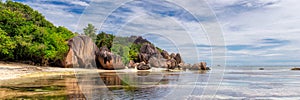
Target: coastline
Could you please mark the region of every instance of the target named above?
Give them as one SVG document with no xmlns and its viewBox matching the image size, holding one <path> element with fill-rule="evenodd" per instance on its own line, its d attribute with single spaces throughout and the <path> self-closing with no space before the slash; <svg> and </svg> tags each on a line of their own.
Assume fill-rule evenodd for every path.
<svg viewBox="0 0 300 100">
<path fill-rule="evenodd" d="M 136 69 L 128 69 L 114 70 L 96 69 L 89 69 L 71 68 L 67 68 L 53 67 L 49 67 L 37 66 L 26 64 L 15 62 L 6 62 L 0 61 L 0 84 L 4 82 L 3 81 L 7 80 L 25 78 L 40 77 L 44 77 L 59 76 L 74 75 L 80 73 L 95 73 L 114 72 L 137 72 L 138 70 Z M 140 71 L 148 71 L 155 72 L 166 71 L 166 69 L 160 68 L 153 68 L 149 70 L 139 70 Z M 290 68 L 285 69 L 288 70 L 293 70 L 293 68 L 298 68 L 296 67 L 292 67 Z M 179 71 L 181 70 L 170 70 L 173 72 Z"/>
<path fill-rule="evenodd" d="M 1 84 L 5 81 L 9 80 L 25 78 L 39 77 L 43 77 L 60 76 L 74 75 L 77 73 L 95 73 L 114 72 L 137 72 L 137 70 L 135 69 L 129 69 L 115 70 L 93 69 L 87 69 L 73 68 L 69 68 L 51 67 L 47 67 L 37 66 L 26 64 L 19 63 L 15 62 L 0 62 L 0 84 Z M 157 72 L 161 71 L 165 71 L 165 69 L 161 68 L 152 68 L 154 69 L 146 70 L 144 71 L 153 71 Z M 174 70 L 172 71 L 176 71 L 178 70 Z"/>
</svg>

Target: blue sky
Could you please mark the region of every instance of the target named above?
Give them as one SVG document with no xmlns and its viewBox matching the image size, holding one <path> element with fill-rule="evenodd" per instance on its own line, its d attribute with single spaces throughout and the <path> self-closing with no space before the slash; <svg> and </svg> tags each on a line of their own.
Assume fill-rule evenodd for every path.
<svg viewBox="0 0 300 100">
<path fill-rule="evenodd" d="M 226 45 L 226 55 L 227 65 L 300 65 L 300 48 L 299 46 L 300 40 L 298 35 L 300 31 L 300 14 L 296 12 L 300 9 L 298 5 L 300 2 L 296 0 L 206 0 L 199 0 L 203 3 L 194 3 L 195 0 L 185 1 L 180 1 L 173 3 L 160 0 L 146 0 L 132 1 L 125 3 L 119 3 L 123 0 L 52 0 L 13 0 L 27 4 L 40 12 L 49 20 L 58 26 L 64 26 L 73 31 L 82 32 L 82 28 L 88 23 L 94 24 L 99 30 L 119 35 L 129 36 L 130 35 L 144 35 L 151 41 L 158 46 L 172 52 L 181 52 L 187 62 L 210 61 L 212 56 L 211 52 L 212 42 L 210 32 L 221 32 L 219 31 L 209 31 L 208 28 L 219 28 L 212 25 L 213 21 L 217 20 L 222 32 L 224 41 Z M 190 11 L 197 11 L 196 14 Z M 184 9 L 184 6 L 189 7 Z M 105 20 L 104 23 L 100 21 Z"/>
</svg>

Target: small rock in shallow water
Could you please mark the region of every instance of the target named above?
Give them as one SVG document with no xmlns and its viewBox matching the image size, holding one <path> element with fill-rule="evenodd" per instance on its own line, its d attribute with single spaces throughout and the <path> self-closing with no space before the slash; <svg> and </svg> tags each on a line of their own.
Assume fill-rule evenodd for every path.
<svg viewBox="0 0 300 100">
<path fill-rule="evenodd" d="M 293 68 L 290 70 L 300 70 L 300 68 Z"/>
<path fill-rule="evenodd" d="M 264 70 L 264 68 L 259 68 L 259 70 Z"/>
<path fill-rule="evenodd" d="M 210 67 L 206 67 L 206 70 L 211 70 Z"/>
</svg>

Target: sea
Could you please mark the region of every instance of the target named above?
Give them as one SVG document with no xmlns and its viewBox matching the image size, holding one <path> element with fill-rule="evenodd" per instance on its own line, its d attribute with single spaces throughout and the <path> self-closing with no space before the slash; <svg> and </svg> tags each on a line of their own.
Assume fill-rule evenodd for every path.
<svg viewBox="0 0 300 100">
<path fill-rule="evenodd" d="M 163 70 L 135 71 L 128 69 L 116 72 L 106 72 L 76 73 L 76 75 L 68 76 L 42 77 L 23 79 L 25 82 L 20 82 L 8 84 L 0 84 L 0 97 L 3 99 L 79 99 L 88 99 L 97 100 L 102 99 L 125 100 L 130 100 L 134 99 L 143 100 L 194 100 L 203 99 L 224 100 L 242 100 L 240 99 L 247 100 L 257 99 L 280 100 L 284 99 L 293 100 L 300 100 L 300 71 L 289 70 L 295 66 L 228 66 L 221 69 L 216 69 L 212 66 L 210 71 L 180 70 L 173 71 Z"/>
</svg>

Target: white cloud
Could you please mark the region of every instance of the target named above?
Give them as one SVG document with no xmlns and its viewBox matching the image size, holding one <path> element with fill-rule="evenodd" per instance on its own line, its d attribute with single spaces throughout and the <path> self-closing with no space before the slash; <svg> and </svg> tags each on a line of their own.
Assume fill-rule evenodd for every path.
<svg viewBox="0 0 300 100">
<path fill-rule="evenodd" d="M 90 5 L 86 2 L 80 1 L 72 1 L 69 3 L 82 6 L 88 6 Z"/>
<path fill-rule="evenodd" d="M 69 6 L 49 4 L 43 4 L 42 1 L 38 2 L 24 2 L 43 13 L 46 17 L 48 19 L 56 25 L 62 25 L 74 31 L 79 31 L 89 23 L 94 24 L 98 29 L 109 30 L 116 30 L 114 24 L 108 25 L 101 28 L 101 24 L 111 12 L 122 5 L 129 7 L 134 12 L 130 12 L 122 14 L 115 14 L 119 17 L 124 19 L 128 23 L 119 30 L 123 34 L 138 34 L 147 32 L 158 33 L 174 41 L 174 44 L 180 46 L 187 51 L 182 53 L 187 57 L 185 58 L 194 59 L 189 57 L 193 51 L 188 49 L 196 46 L 193 44 L 211 45 L 211 43 L 218 44 L 223 44 L 221 43 L 214 43 L 214 41 L 223 38 L 217 36 L 215 37 L 211 34 L 205 34 L 205 31 L 209 33 L 217 33 L 222 31 L 215 27 L 220 26 L 213 22 L 214 13 L 216 13 L 224 32 L 225 43 L 228 45 L 249 45 L 254 47 L 269 46 L 273 44 L 264 44 L 259 41 L 266 39 L 286 40 L 290 42 L 278 47 L 259 49 L 228 50 L 227 56 L 230 64 L 250 64 L 248 62 L 252 62 L 256 64 L 265 64 L 269 63 L 268 61 L 292 60 L 299 59 L 300 55 L 300 49 L 299 44 L 300 40 L 298 35 L 300 31 L 300 14 L 296 12 L 300 9 L 299 1 L 295 0 L 214 0 L 207 0 L 214 12 L 208 7 L 205 0 L 194 0 L 188 1 L 180 0 L 176 0 L 175 4 L 180 4 L 179 6 L 186 10 L 190 11 L 196 17 L 204 18 L 202 21 L 203 28 L 195 22 L 185 21 L 175 17 L 163 16 L 157 16 L 147 10 L 143 9 L 143 6 L 137 7 L 130 5 L 126 5 L 123 3 L 128 1 L 117 0 L 109 1 L 95 0 L 89 4 L 83 1 L 64 0 L 62 1 L 79 6 L 88 6 L 83 15 L 64 10 L 69 8 Z M 211 54 L 209 47 L 204 47 L 197 50 L 201 60 L 205 60 L 210 59 Z M 168 5 L 153 1 L 148 1 L 156 5 L 164 5 L 167 7 L 172 7 L 172 5 Z M 171 48 L 166 44 L 160 44 L 156 44 L 167 48 L 165 49 Z M 198 7 L 194 7 L 196 3 Z M 292 64 L 300 64 L 296 62 Z M 79 20 L 78 27 L 76 27 L 78 22 Z M 186 34 L 183 37 L 182 34 Z M 164 9 L 159 10 L 163 11 Z"/>
<path fill-rule="evenodd" d="M 259 47 L 260 46 L 267 46 L 273 44 L 263 44 L 259 42 L 263 39 L 271 39 L 286 40 L 290 41 L 290 42 L 282 46 L 272 48 L 256 49 L 239 50 L 233 51 L 228 51 L 228 55 L 233 55 L 235 56 L 230 58 L 229 63 L 236 63 L 237 61 L 252 62 L 261 64 L 265 63 L 274 64 L 266 61 L 282 61 L 295 59 L 299 59 L 299 51 L 300 47 L 296 45 L 300 43 L 298 35 L 300 31 L 297 26 L 300 26 L 300 14 L 295 12 L 300 9 L 300 7 L 296 5 L 300 2 L 296 0 L 281 1 L 277 0 L 256 0 L 252 1 L 238 0 L 227 0 L 230 2 L 216 1 L 208 1 L 217 13 L 220 22 L 223 27 L 224 31 L 224 35 L 227 45 L 250 45 Z M 241 11 L 239 6 L 234 6 L 242 3 L 249 4 L 245 6 L 252 7 L 257 7 L 254 9 L 248 9 Z M 265 5 L 269 3 L 273 3 L 274 4 Z M 285 64 L 287 63 L 282 62 L 281 65 Z M 230 8 L 233 6 L 238 8 Z M 258 61 L 257 58 L 261 58 Z M 294 62 L 294 64 L 298 62 Z"/>
<path fill-rule="evenodd" d="M 46 19 L 53 23 L 54 25 L 59 26 L 64 26 L 69 29 L 73 31 L 76 29 L 78 18 L 79 20 L 80 15 L 67 10 L 65 9 L 71 9 L 70 6 L 64 5 L 59 5 L 48 3 L 44 3 L 43 0 L 39 1 L 29 1 L 23 2 L 26 4 L 30 6 L 34 9 L 38 11 L 44 15 Z"/>
</svg>

